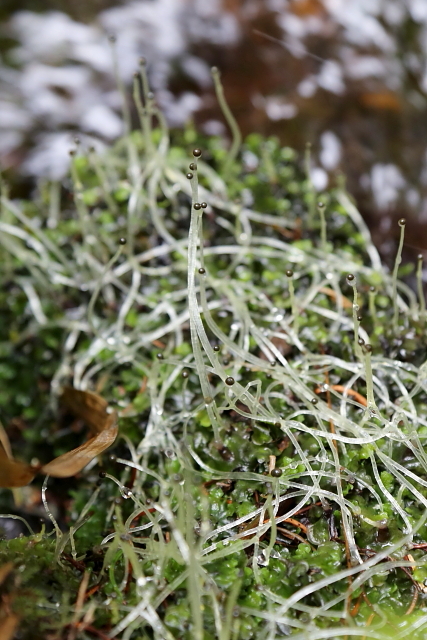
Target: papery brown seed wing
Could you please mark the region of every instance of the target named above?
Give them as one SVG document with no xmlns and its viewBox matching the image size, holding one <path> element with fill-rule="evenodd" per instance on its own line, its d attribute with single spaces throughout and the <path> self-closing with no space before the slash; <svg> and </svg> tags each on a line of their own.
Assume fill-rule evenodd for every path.
<svg viewBox="0 0 427 640">
<path fill-rule="evenodd" d="M 115 441 L 118 431 L 117 420 L 117 416 L 113 414 L 108 416 L 112 423 L 102 431 L 79 447 L 56 458 L 52 461 L 41 468 L 41 472 L 55 477 L 62 478 L 73 476 L 86 466 L 90 461 L 106 449 Z"/>
<path fill-rule="evenodd" d="M 15 488 L 24 486 L 30 483 L 35 476 L 36 470 L 29 465 L 9 458 L 3 445 L 0 442 L 0 487 Z"/>
<path fill-rule="evenodd" d="M 0 569 L 0 585 L 1 585 L 9 574 L 10 574 L 14 567 L 14 564 L 11 562 L 7 562 L 7 563 L 1 566 Z"/>
<path fill-rule="evenodd" d="M 76 416 L 84 421 L 95 434 L 100 432 L 110 423 L 109 419 L 112 415 L 107 412 L 108 402 L 98 394 L 92 392 L 79 390 L 68 386 L 64 388 L 61 398 L 61 402 Z"/>
<path fill-rule="evenodd" d="M 0 640 L 12 640 L 14 636 L 19 620 L 18 616 L 11 614 L 2 619 L 0 617 Z"/>
</svg>

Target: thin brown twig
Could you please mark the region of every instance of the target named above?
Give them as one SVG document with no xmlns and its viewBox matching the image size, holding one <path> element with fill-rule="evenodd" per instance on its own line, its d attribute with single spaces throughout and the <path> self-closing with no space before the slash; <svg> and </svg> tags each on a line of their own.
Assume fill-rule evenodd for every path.
<svg viewBox="0 0 427 640">
<path fill-rule="evenodd" d="M 346 395 L 354 397 L 359 403 L 366 407 L 367 406 L 367 402 L 366 398 L 359 393 L 353 390 L 342 385 L 330 385 L 330 389 Z M 315 389 L 315 393 L 318 394 L 323 392 L 322 388 L 319 387 Z"/>
</svg>

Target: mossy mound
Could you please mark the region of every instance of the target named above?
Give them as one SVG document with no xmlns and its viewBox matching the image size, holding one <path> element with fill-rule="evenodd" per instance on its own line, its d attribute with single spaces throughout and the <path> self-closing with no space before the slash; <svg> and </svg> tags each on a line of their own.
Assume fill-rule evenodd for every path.
<svg viewBox="0 0 427 640">
<path fill-rule="evenodd" d="M 73 479 L 45 482 L 42 495 L 53 530 L 0 543 L 0 565 L 14 563 L 3 584 L 3 622 L 14 612 L 20 620 L 19 638 L 102 638 L 186 640 L 332 639 L 347 636 L 424 639 L 427 627 L 424 596 L 427 489 L 426 315 L 421 285 L 418 297 L 383 266 L 358 211 L 340 185 L 317 197 L 294 151 L 254 135 L 247 139 L 235 159 L 217 139 L 201 140 L 191 128 L 171 138 L 148 95 L 140 108 L 142 131 L 127 135 L 104 157 L 78 147 L 67 185 L 44 184 L 32 202 L 13 202 L 3 195 L 1 221 L 2 295 L 0 410 L 14 419 L 7 429 L 16 457 L 46 461 L 81 444 L 81 424 L 58 412 L 56 396 L 64 383 L 99 392 L 120 415 L 120 435 L 114 447 Z M 2 491 L 2 509 L 20 515 L 36 514 L 39 490 L 17 489 L 14 508 L 10 492 Z M 197 142 L 204 154 L 190 154 Z M 153 117 L 160 120 L 160 128 L 151 129 Z"/>
</svg>

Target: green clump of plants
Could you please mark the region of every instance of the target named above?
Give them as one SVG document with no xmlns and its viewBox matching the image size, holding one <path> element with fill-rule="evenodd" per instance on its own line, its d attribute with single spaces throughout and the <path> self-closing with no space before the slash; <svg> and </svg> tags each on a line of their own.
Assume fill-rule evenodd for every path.
<svg viewBox="0 0 427 640">
<path fill-rule="evenodd" d="M 400 246 L 392 274 L 382 264 L 362 217 L 341 184 L 318 197 L 297 154 L 277 141 L 252 134 L 241 145 L 216 77 L 218 96 L 235 137 L 230 153 L 219 138 L 201 138 L 191 127 L 171 135 L 149 92 L 142 66 L 142 96 L 136 79 L 134 95 L 141 125 L 102 156 L 79 146 L 73 153 L 69 182 L 42 184 L 34 200 L 14 202 L 3 188 L 0 227 L 1 278 L 0 405 L 14 453 L 19 459 L 43 463 L 81 444 L 81 425 L 58 409 L 58 396 L 64 384 L 99 393 L 119 415 L 119 436 L 112 448 L 98 457 L 72 480 L 51 480 L 0 494 L 3 517 L 21 517 L 39 494 L 46 520 L 21 538 L 0 540 L 1 623 L 18 625 L 20 638 L 122 638 L 126 640 L 253 640 L 337 638 L 424 638 L 427 630 L 427 568 L 424 551 L 427 546 L 427 365 L 426 312 L 419 262 L 416 294 L 399 278 Z"/>
</svg>

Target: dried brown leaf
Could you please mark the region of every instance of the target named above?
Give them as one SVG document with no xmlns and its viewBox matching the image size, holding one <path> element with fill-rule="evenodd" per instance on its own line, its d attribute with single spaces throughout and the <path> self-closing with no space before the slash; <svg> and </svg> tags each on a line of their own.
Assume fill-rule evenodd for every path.
<svg viewBox="0 0 427 640">
<path fill-rule="evenodd" d="M 69 386 L 64 388 L 61 398 L 61 401 L 73 415 L 83 420 L 95 434 L 104 430 L 106 423 L 112 414 L 107 412 L 108 402 L 101 396 L 92 392 L 79 390 Z"/>
<path fill-rule="evenodd" d="M 61 478 L 73 476 L 86 466 L 93 459 L 111 445 L 118 435 L 117 413 L 108 411 L 108 402 L 97 394 L 91 392 L 78 390 L 71 387 L 65 387 L 61 400 L 73 414 L 82 419 L 90 429 L 94 436 L 82 445 L 56 458 L 45 465 L 36 468 L 24 463 L 16 461 L 8 455 L 7 446 L 8 440 L 3 445 L 4 438 L 0 438 L 0 487 L 6 487 L 10 488 L 21 487 L 31 482 L 37 472 Z"/>
<path fill-rule="evenodd" d="M 0 569 L 0 586 L 13 569 L 13 565 L 14 566 L 12 562 L 7 562 L 7 563 L 1 566 Z"/>
<path fill-rule="evenodd" d="M 0 620 L 0 640 L 12 640 L 20 618 L 13 614 L 9 614 L 6 618 Z"/>
<path fill-rule="evenodd" d="M 30 483 L 33 479 L 37 471 L 29 465 L 9 458 L 2 444 L 0 442 L 0 487 L 16 488 L 24 486 Z"/>
<path fill-rule="evenodd" d="M 116 438 L 118 433 L 117 414 L 108 412 L 108 404 L 106 400 L 97 394 L 90 392 L 78 390 L 71 387 L 66 387 L 61 398 L 63 402 L 72 413 L 85 421 L 95 436 L 77 448 L 58 457 L 49 463 L 41 467 L 40 471 L 55 477 L 69 477 L 74 475 L 82 469 L 94 458 L 110 446 Z"/>
<path fill-rule="evenodd" d="M 73 476 L 86 466 L 90 461 L 110 446 L 116 440 L 118 429 L 117 424 L 115 421 L 111 426 L 89 440 L 79 447 L 56 458 L 48 464 L 42 466 L 40 470 L 43 473 L 48 474 L 54 477 L 63 478 Z"/>
</svg>

